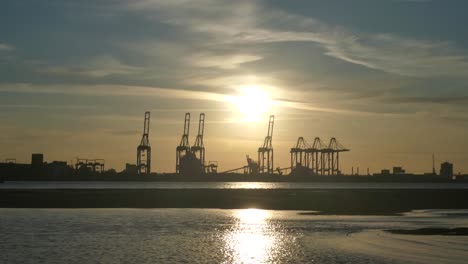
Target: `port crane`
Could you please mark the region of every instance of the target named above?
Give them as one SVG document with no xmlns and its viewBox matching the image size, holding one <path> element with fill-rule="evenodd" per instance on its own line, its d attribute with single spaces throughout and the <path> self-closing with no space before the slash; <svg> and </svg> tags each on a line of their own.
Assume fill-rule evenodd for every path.
<svg viewBox="0 0 468 264">
<path fill-rule="evenodd" d="M 322 175 L 339 175 L 341 174 L 339 162 L 339 156 L 340 152 L 345 152 L 350 150 L 341 145 L 335 137 L 331 138 L 328 144 L 324 144 L 322 140 L 318 137 L 315 138 L 312 145 L 308 144 L 306 140 L 302 137 L 299 137 L 296 144 L 290 149 L 291 157 L 291 170 L 293 174 Z"/>
<path fill-rule="evenodd" d="M 204 136 L 204 129 L 205 115 L 204 113 L 200 113 L 198 131 L 194 145 L 191 147 L 191 151 L 195 156 L 196 158 L 200 160 L 202 167 L 205 167 L 205 150 L 203 138 Z"/>
<path fill-rule="evenodd" d="M 149 140 L 150 117 L 150 112 L 146 111 L 148 112 L 145 112 L 144 121 L 144 126 L 142 138 L 140 143 L 138 147 L 137 148 L 137 170 L 139 175 L 149 175 L 151 172 L 151 148 Z"/>
<path fill-rule="evenodd" d="M 264 174 L 273 174 L 274 170 L 273 169 L 274 155 L 272 143 L 273 132 L 274 122 L 274 115 L 270 115 L 267 135 L 262 146 L 258 148 L 258 159 L 259 173 Z"/>
<path fill-rule="evenodd" d="M 181 161 L 186 155 L 190 153 L 189 137 L 190 125 L 190 113 L 186 113 L 185 115 L 184 128 L 183 134 L 180 142 L 176 149 L 176 173 L 180 173 L 181 165 Z"/>
</svg>

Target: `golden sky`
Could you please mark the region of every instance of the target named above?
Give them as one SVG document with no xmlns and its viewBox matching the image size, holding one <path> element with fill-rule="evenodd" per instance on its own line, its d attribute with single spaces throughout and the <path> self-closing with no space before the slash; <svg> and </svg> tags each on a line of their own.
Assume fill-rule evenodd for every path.
<svg viewBox="0 0 468 264">
<path fill-rule="evenodd" d="M 205 143 L 207 160 L 218 160 L 219 171 L 244 166 L 246 153 L 254 156 L 266 135 L 269 114 L 276 116 L 273 143 L 275 154 L 275 167 L 289 167 L 289 150 L 300 135 L 310 141 L 317 136 L 327 141 L 334 136 L 351 151 L 342 155 L 342 171 L 346 173 L 359 166 L 362 173 L 400 165 L 412 172 L 431 172 L 433 152 L 438 164 L 447 160 L 453 162 L 455 171 L 468 172 L 468 86 L 468 35 L 463 27 L 468 21 L 465 2 L 389 0 L 329 1 L 239 1 L 187 0 L 157 1 L 55 1 L 6 1 L 0 12 L 0 159 L 15 158 L 20 162 L 30 163 L 30 153 L 45 153 L 45 159 L 73 161 L 77 158 L 104 158 L 107 168 L 123 169 L 126 163 L 135 163 L 137 146 L 141 138 L 144 112 L 151 111 L 150 141 L 153 149 L 153 170 L 159 172 L 175 172 L 175 149 L 182 133 L 185 111 L 192 114 L 190 144 L 195 140 L 199 113 L 206 113 Z"/>
</svg>

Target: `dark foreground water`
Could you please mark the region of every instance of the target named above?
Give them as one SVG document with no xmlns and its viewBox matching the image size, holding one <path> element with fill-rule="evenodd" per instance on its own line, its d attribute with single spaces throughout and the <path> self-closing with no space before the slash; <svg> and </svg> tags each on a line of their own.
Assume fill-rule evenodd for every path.
<svg viewBox="0 0 468 264">
<path fill-rule="evenodd" d="M 273 211 L 253 209 L 231 210 L 209 209 L 0 209 L 0 263 L 351 263 L 465 263 L 468 258 L 468 236 L 423 236 L 390 234 L 381 230 L 388 229 L 409 229 L 425 227 L 468 227 L 468 210 L 450 211 L 434 210 L 416 211 L 400 216 L 338 216 L 302 215 L 295 211 Z"/>
<path fill-rule="evenodd" d="M 468 183 L 463 182 L 443 183 L 420 182 L 412 183 L 391 183 L 385 182 L 381 183 L 377 182 L 110 182 L 100 182 L 90 181 L 86 182 L 66 181 L 59 182 L 47 181 L 8 181 L 0 185 L 0 189 L 468 189 Z"/>
</svg>

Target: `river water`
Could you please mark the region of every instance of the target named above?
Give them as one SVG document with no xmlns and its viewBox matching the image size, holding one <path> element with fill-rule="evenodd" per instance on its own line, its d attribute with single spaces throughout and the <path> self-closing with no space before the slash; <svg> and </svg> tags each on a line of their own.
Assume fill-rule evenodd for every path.
<svg viewBox="0 0 468 264">
<path fill-rule="evenodd" d="M 384 229 L 409 229 L 425 227 L 463 227 L 468 225 L 468 210 L 434 210 L 414 211 L 400 216 L 340 216 L 306 215 L 296 211 L 277 211 L 253 209 L 227 210 L 215 209 L 0 209 L 0 263 L 351 263 L 465 263 L 468 258 L 468 236 L 425 236 L 389 234 Z"/>
<path fill-rule="evenodd" d="M 84 182 L 66 181 L 60 182 L 36 181 L 8 181 L 0 184 L 0 189 L 200 189 L 204 188 L 211 189 L 329 189 L 333 188 L 346 189 L 468 189 L 468 182 L 461 183 L 457 182 L 449 183 L 424 183 L 420 182 L 414 183 L 390 183 L 386 182 L 382 183 L 374 182 L 124 182 L 113 182 L 109 181 L 105 182 L 96 182 L 92 181 Z"/>
</svg>

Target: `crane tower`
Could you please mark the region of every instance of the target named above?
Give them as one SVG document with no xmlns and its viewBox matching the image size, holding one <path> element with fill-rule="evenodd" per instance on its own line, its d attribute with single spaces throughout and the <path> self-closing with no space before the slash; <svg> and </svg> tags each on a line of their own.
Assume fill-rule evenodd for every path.
<svg viewBox="0 0 468 264">
<path fill-rule="evenodd" d="M 199 122 L 198 133 L 194 144 L 191 148 L 191 152 L 194 154 L 197 159 L 199 159 L 202 167 L 203 169 L 205 165 L 205 150 L 203 138 L 204 134 L 204 129 L 205 115 L 204 113 L 200 113 Z"/>
<path fill-rule="evenodd" d="M 180 167 L 182 158 L 186 156 L 188 154 L 190 154 L 190 147 L 188 137 L 189 139 L 190 121 L 190 113 L 186 113 L 185 116 L 184 126 L 184 130 L 179 146 L 177 146 L 176 151 L 176 173 L 180 173 Z"/>
<path fill-rule="evenodd" d="M 137 148 L 137 164 L 138 174 L 141 175 L 149 175 L 151 171 L 151 147 L 149 141 L 149 134 L 150 116 L 150 112 L 145 112 L 144 123 L 144 128 L 142 138 L 140 144 Z"/>
<path fill-rule="evenodd" d="M 272 138 L 273 134 L 274 120 L 274 115 L 271 115 L 269 118 L 268 134 L 265 138 L 264 143 L 261 147 L 258 148 L 258 157 L 259 173 L 264 174 L 273 174 L 273 159 L 274 161 L 273 153 Z"/>
</svg>

